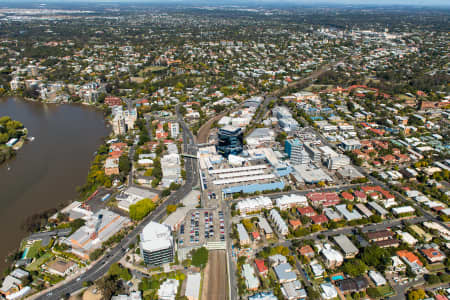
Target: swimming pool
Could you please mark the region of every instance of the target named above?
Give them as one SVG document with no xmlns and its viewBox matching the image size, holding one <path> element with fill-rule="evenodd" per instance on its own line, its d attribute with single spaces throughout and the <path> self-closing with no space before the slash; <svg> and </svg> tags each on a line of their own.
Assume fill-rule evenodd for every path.
<svg viewBox="0 0 450 300">
<path fill-rule="evenodd" d="M 345 278 L 341 275 L 336 275 L 332 277 L 332 280 L 335 281 L 339 280 L 343 280 Z"/>
<path fill-rule="evenodd" d="M 28 247 L 26 248 L 25 248 L 23 253 L 21 259 L 26 259 L 27 253 L 28 255 L 29 247 Z"/>
</svg>

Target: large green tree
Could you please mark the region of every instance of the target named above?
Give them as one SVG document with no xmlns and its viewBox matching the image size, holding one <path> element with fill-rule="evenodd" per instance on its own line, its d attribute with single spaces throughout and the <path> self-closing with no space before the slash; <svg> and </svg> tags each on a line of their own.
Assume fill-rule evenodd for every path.
<svg viewBox="0 0 450 300">
<path fill-rule="evenodd" d="M 127 174 L 130 172 L 131 168 L 131 163 L 127 155 L 122 155 L 119 159 L 119 168 L 120 172 Z"/>
<path fill-rule="evenodd" d="M 152 200 L 148 199 L 149 198 L 145 198 L 134 204 L 129 206 L 129 214 L 131 219 L 137 221 L 141 220 L 149 214 L 155 207 L 155 205 Z"/>
<path fill-rule="evenodd" d="M 196 266 L 200 268 L 204 268 L 206 265 L 208 261 L 209 254 L 208 250 L 204 247 L 201 247 L 201 248 L 194 250 L 191 252 L 192 260 L 192 265 Z"/>
</svg>

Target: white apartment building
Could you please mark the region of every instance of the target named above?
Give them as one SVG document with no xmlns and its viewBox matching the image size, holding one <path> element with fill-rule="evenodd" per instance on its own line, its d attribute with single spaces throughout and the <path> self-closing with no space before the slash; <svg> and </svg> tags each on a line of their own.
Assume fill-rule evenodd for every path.
<svg viewBox="0 0 450 300">
<path fill-rule="evenodd" d="M 342 254 L 338 251 L 334 249 L 328 244 L 326 244 L 322 250 L 321 253 L 324 258 L 326 266 L 329 268 L 333 268 L 341 266 L 344 260 L 344 258 Z"/>
<path fill-rule="evenodd" d="M 170 122 L 168 123 L 169 127 L 170 135 L 172 138 L 176 138 L 179 134 L 180 132 L 179 127 L 179 123 L 175 122 Z"/>
<path fill-rule="evenodd" d="M 163 156 L 161 160 L 161 166 L 163 175 L 162 182 L 163 187 L 168 187 L 173 182 L 177 183 L 179 182 L 181 177 L 181 173 L 180 158 L 178 154 L 172 153 L 173 154 L 168 154 Z"/>
<path fill-rule="evenodd" d="M 272 201 L 269 197 L 261 196 L 256 198 L 250 199 L 245 199 L 237 203 L 236 208 L 240 213 L 243 217 L 244 216 L 251 213 L 260 211 L 264 209 L 272 209 L 273 205 Z"/>
<path fill-rule="evenodd" d="M 281 197 L 275 200 L 276 204 L 277 207 L 281 210 L 285 210 L 293 207 L 304 206 L 308 206 L 308 202 L 306 197 L 301 195 L 293 194 L 289 195 L 284 195 Z"/>
<path fill-rule="evenodd" d="M 289 232 L 288 226 L 280 215 L 277 210 L 273 209 L 270 212 L 270 218 L 274 224 L 280 234 L 285 235 L 287 235 Z"/>
</svg>

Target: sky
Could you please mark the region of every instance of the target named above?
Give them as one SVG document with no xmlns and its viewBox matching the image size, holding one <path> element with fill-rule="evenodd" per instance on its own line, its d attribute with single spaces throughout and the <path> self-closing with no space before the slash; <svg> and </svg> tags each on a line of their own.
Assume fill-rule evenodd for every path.
<svg viewBox="0 0 450 300">
<path fill-rule="evenodd" d="M 253 4 L 251 5 L 274 3 L 298 4 L 300 5 L 304 4 L 309 5 L 319 4 L 321 5 L 325 4 L 344 5 L 374 5 L 385 6 L 389 5 L 420 6 L 445 6 L 450 7 L 450 0 L 192 0 L 197 4 L 200 2 L 206 4 L 221 5 L 225 5 L 229 3 L 236 4 Z M 109 2 L 136 3 L 150 3 L 154 2 L 161 3 L 182 3 L 187 5 L 192 1 L 188 0 L 109 0 L 71 0 L 72 3 L 78 2 L 101 3 Z M 66 0 L 0 0 L 1 3 L 15 3 L 19 2 L 38 3 L 67 3 Z"/>
<path fill-rule="evenodd" d="M 232 3 L 240 3 L 244 4 L 249 3 L 255 4 L 262 3 L 260 4 L 269 3 L 287 3 L 291 4 L 295 3 L 302 4 L 308 4 L 310 5 L 320 3 L 341 4 L 345 5 L 352 4 L 362 5 L 367 4 L 390 5 L 405 5 L 424 6 L 437 5 L 450 6 L 450 0 L 233 0 Z M 161 2 L 163 1 L 157 0 L 91 0 L 88 2 L 126 2 Z M 204 3 L 221 4 L 225 4 L 229 1 L 225 0 L 205 0 Z M 169 0 L 169 2 L 180 2 L 185 4 L 189 4 L 190 0 Z"/>
</svg>

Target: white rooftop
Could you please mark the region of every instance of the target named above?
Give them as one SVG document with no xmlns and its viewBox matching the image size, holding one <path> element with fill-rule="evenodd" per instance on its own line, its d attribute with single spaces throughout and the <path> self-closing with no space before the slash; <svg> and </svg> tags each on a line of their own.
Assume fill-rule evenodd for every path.
<svg viewBox="0 0 450 300">
<path fill-rule="evenodd" d="M 140 244 L 145 250 L 150 251 L 156 251 L 172 247 L 173 239 L 172 241 L 171 231 L 170 227 L 166 225 L 154 222 L 150 222 L 149 224 L 145 226 L 140 236 L 141 240 Z"/>
<path fill-rule="evenodd" d="M 187 278 L 185 296 L 188 297 L 192 297 L 192 299 L 199 299 L 200 290 L 201 274 L 199 273 L 194 273 L 192 274 L 188 274 Z"/>
<path fill-rule="evenodd" d="M 337 290 L 335 286 L 334 286 L 330 283 L 324 283 L 320 285 L 322 292 L 321 294 L 324 299 L 332 299 L 338 296 Z"/>
<path fill-rule="evenodd" d="M 174 279 L 168 279 L 162 283 L 158 291 L 158 299 L 161 300 L 175 300 L 178 290 L 179 283 L 178 280 Z"/>
<path fill-rule="evenodd" d="M 383 277 L 381 273 L 377 271 L 372 270 L 368 272 L 369 277 L 374 281 L 375 285 L 378 286 L 383 285 L 387 283 L 385 278 Z"/>
</svg>

